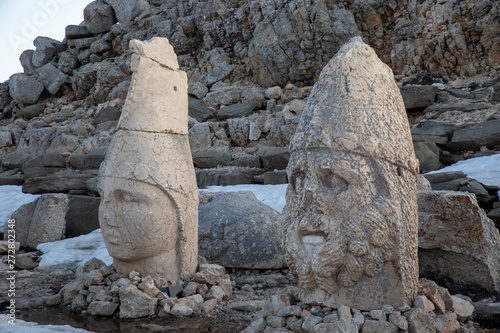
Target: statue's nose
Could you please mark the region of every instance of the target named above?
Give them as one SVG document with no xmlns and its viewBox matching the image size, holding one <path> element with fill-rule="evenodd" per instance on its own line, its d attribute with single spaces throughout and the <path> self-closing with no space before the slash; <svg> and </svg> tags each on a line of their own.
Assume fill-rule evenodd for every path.
<svg viewBox="0 0 500 333">
<path fill-rule="evenodd" d="M 316 201 L 317 196 L 319 189 L 320 191 L 318 181 L 314 175 L 309 174 L 304 181 L 303 193 L 302 198 L 301 207 L 304 211 L 311 207 L 311 204 Z"/>
</svg>

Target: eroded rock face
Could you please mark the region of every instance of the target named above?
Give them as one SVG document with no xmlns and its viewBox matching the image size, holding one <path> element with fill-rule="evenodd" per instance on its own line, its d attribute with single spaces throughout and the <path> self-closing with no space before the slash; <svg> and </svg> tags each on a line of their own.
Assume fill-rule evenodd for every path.
<svg viewBox="0 0 500 333">
<path fill-rule="evenodd" d="M 418 165 L 414 152 L 403 100 L 393 79 L 393 72 L 380 61 L 374 51 L 357 37 L 351 40 L 324 69 L 312 92 L 299 125 L 290 145 L 291 157 L 287 170 L 290 183 L 287 190 L 287 203 L 284 209 L 282 223 L 287 261 L 294 276 L 298 279 L 300 299 L 309 303 L 316 302 L 333 308 L 343 304 L 363 310 L 376 309 L 387 303 L 396 307 L 411 303 L 416 295 L 418 278 L 417 245 L 417 212 L 416 189 Z"/>
<path fill-rule="evenodd" d="M 105 243 L 117 269 L 125 273 L 133 269 L 144 275 L 160 276 L 168 280 L 176 281 L 194 275 L 197 264 L 197 245 L 198 192 L 187 132 L 187 119 L 188 107 L 186 74 L 178 69 L 176 55 L 166 39 L 154 38 L 148 42 L 131 41 L 130 46 L 134 54 L 132 60 L 134 75 L 118 128 L 105 160 L 101 166 L 99 189 L 103 199 L 100 208 L 99 217 Z"/>
</svg>

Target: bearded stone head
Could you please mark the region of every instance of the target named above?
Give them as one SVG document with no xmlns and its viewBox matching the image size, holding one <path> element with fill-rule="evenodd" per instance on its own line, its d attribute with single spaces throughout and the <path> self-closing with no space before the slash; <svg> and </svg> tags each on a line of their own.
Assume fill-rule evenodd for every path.
<svg viewBox="0 0 500 333">
<path fill-rule="evenodd" d="M 373 50 L 356 37 L 341 49 L 336 57 L 326 66 L 312 92 L 301 120 L 290 145 L 291 157 L 287 170 L 289 182 L 282 223 L 287 260 L 292 273 L 298 281 L 302 299 L 307 302 L 335 306 L 345 304 L 361 309 L 372 309 L 388 304 L 399 306 L 410 303 L 415 295 L 418 275 L 417 252 L 417 230 L 416 183 L 418 170 L 403 102 L 389 68 L 379 60 Z"/>
</svg>

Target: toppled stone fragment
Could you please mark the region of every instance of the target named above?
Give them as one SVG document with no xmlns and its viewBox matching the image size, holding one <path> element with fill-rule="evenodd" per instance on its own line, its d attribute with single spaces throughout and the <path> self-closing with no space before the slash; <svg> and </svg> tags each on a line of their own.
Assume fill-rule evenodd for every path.
<svg viewBox="0 0 500 333">
<path fill-rule="evenodd" d="M 146 0 L 106 0 L 112 7 L 117 18 L 119 22 L 124 24 L 128 23 L 139 15 L 145 10 L 148 10 L 150 7 Z"/>
<path fill-rule="evenodd" d="M 30 76 L 23 74 L 16 74 L 10 77 L 9 84 L 9 93 L 13 100 L 17 103 L 29 104 L 33 104 L 37 101 L 44 89 L 44 87 L 34 76 Z"/>
<path fill-rule="evenodd" d="M 145 293 L 139 290 L 135 285 L 129 285 L 121 288 L 119 292 L 120 302 L 120 318 L 124 319 L 129 318 L 134 318 L 149 317 L 155 315 L 157 303 L 157 299 L 151 297 Z"/>
<path fill-rule="evenodd" d="M 96 0 L 87 5 L 84 10 L 84 20 L 87 25 L 89 31 L 94 34 L 97 34 L 109 31 L 112 25 L 114 25 L 117 21 L 111 6 L 105 2 L 101 0 Z"/>
<path fill-rule="evenodd" d="M 67 82 L 67 76 L 54 66 L 51 64 L 47 64 L 37 70 L 38 74 L 38 79 L 44 86 L 47 91 L 53 95 L 57 93 L 62 85 Z"/>
<path fill-rule="evenodd" d="M 36 207 L 34 211 L 32 220 L 29 226 L 29 230 L 26 242 L 26 247 L 36 248 L 36 246 L 42 243 L 52 242 L 64 238 L 65 228 L 65 216 L 68 209 L 68 197 L 64 194 L 59 193 L 57 194 L 43 194 L 38 200 Z"/>
<path fill-rule="evenodd" d="M 419 264 L 420 274 L 424 276 L 434 274 L 445 276 L 455 283 L 464 285 L 475 284 L 490 292 L 500 292 L 500 235 L 493 222 L 487 218 L 486 214 L 478 205 L 474 194 L 450 191 L 419 191 L 418 196 L 419 218 Z"/>
<path fill-rule="evenodd" d="M 57 52 L 63 51 L 65 47 L 61 42 L 51 38 L 47 37 L 40 36 L 35 39 L 33 43 L 36 48 L 32 56 L 32 63 L 35 68 L 38 68 L 48 63 Z"/>
<path fill-rule="evenodd" d="M 199 253 L 210 261 L 229 267 L 261 269 L 275 269 L 286 267 L 284 252 L 279 235 L 279 214 L 274 210 L 256 199 L 252 192 L 237 192 L 235 193 L 216 193 L 210 202 L 205 205 L 201 205 L 199 211 Z"/>
</svg>

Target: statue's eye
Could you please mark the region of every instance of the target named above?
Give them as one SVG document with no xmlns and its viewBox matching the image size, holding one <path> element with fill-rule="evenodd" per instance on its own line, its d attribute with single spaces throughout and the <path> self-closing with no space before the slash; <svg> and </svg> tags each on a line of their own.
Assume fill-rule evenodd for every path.
<svg viewBox="0 0 500 333">
<path fill-rule="evenodd" d="M 325 189 L 339 193 L 346 191 L 348 189 L 349 183 L 343 178 L 336 174 L 330 169 L 319 169 L 319 179 L 322 185 Z"/>
<path fill-rule="evenodd" d="M 291 177 L 290 180 L 290 184 L 295 192 L 297 192 L 301 190 L 303 186 L 304 180 L 304 174 L 301 172 L 294 172 Z"/>
<path fill-rule="evenodd" d="M 134 193 L 129 191 L 119 189 L 114 191 L 114 194 L 115 200 L 123 202 L 132 203 L 144 203 L 148 201 L 147 197 L 142 194 L 138 193 Z"/>
</svg>

